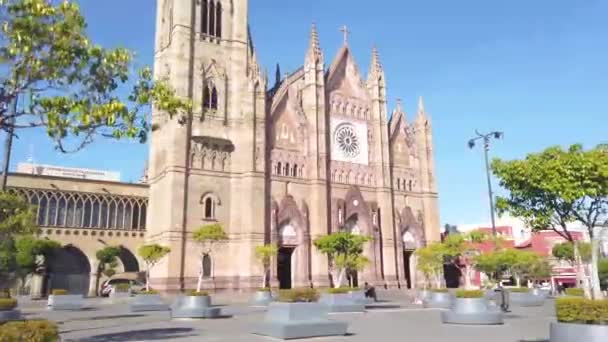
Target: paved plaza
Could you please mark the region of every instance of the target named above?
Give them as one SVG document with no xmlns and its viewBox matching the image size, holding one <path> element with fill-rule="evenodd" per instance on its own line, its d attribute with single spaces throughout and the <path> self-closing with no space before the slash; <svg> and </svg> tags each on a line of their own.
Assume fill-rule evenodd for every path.
<svg viewBox="0 0 608 342">
<path fill-rule="evenodd" d="M 100 342 L 105 341 L 269 341 L 276 339 L 250 334 L 252 327 L 264 318 L 264 308 L 235 303 L 224 305 L 220 304 L 226 317 L 212 320 L 171 320 L 168 312 L 131 313 L 127 303 L 111 304 L 109 299 L 87 299 L 90 309 L 73 312 L 48 312 L 43 301 L 23 303 L 22 308 L 28 319 L 37 318 L 45 318 L 57 321 L 64 341 Z M 391 295 L 390 299 L 377 304 L 362 314 L 331 314 L 331 319 L 349 322 L 348 336 L 308 339 L 312 341 L 392 341 L 509 342 L 546 342 L 549 338 L 549 323 L 554 320 L 553 301 L 548 301 L 544 307 L 532 308 L 512 308 L 512 312 L 506 315 L 504 326 L 463 326 L 445 325 L 440 322 L 440 310 L 424 309 L 414 304 L 405 296 Z"/>
</svg>

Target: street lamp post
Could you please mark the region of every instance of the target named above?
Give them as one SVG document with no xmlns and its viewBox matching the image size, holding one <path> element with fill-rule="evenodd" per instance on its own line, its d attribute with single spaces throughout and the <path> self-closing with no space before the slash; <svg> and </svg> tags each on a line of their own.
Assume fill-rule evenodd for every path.
<svg viewBox="0 0 608 342">
<path fill-rule="evenodd" d="M 490 207 L 492 230 L 494 236 L 498 235 L 497 234 L 495 220 L 495 215 L 493 195 L 492 187 L 491 182 L 489 161 L 488 156 L 490 145 L 490 141 L 492 138 L 496 139 L 500 139 L 504 136 L 503 132 L 496 131 L 485 134 L 481 134 L 477 129 L 475 132 L 477 136 L 469 140 L 468 145 L 471 149 L 475 147 L 478 140 L 483 140 L 484 148 L 484 152 L 486 172 L 487 180 L 488 192 Z"/>
</svg>

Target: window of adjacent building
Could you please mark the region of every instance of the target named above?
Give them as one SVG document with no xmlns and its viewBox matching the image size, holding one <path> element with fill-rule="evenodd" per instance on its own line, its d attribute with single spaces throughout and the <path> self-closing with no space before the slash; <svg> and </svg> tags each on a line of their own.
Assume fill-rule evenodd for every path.
<svg viewBox="0 0 608 342">
<path fill-rule="evenodd" d="M 206 35 L 221 38 L 222 34 L 222 6 L 220 1 L 214 0 L 201 0 L 201 32 Z"/>
</svg>

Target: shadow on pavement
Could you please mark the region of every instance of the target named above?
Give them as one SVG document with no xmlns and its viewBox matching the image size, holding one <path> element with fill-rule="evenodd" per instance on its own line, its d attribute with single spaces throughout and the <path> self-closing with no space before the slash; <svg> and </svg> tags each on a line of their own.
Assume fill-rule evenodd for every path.
<svg viewBox="0 0 608 342">
<path fill-rule="evenodd" d="M 382 309 L 398 309 L 402 307 L 401 305 L 395 304 L 383 304 L 385 305 L 379 304 L 381 305 L 372 304 L 372 305 L 365 306 L 367 310 Z"/>
<path fill-rule="evenodd" d="M 539 339 L 535 340 L 520 340 L 517 342 L 550 342 L 550 340 L 546 339 Z"/>
<path fill-rule="evenodd" d="M 133 331 L 118 333 L 97 335 L 89 337 L 78 339 L 79 342 L 111 342 L 134 341 L 157 341 L 182 338 L 198 335 L 194 333 L 192 328 L 167 328 L 165 329 L 138 330 Z"/>
</svg>

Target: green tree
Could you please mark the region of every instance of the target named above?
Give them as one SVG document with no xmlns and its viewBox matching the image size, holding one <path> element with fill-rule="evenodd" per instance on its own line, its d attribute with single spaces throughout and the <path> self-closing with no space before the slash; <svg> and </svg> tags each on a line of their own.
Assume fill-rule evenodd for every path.
<svg viewBox="0 0 608 342">
<path fill-rule="evenodd" d="M 586 295 L 593 298 L 601 298 L 601 294 L 597 274 L 598 245 L 596 235 L 596 228 L 606 220 L 605 214 L 608 210 L 608 148 L 602 145 L 585 151 L 580 144 L 570 146 L 566 151 L 560 147 L 551 147 L 542 152 L 530 154 L 523 160 L 504 161 L 499 159 L 493 160 L 492 171 L 500 181 L 501 186 L 508 190 L 508 196 L 498 198 L 496 206 L 500 214 L 507 212 L 516 217 L 521 217 L 527 225 L 535 230 L 552 229 L 567 241 L 575 243 L 568 224 L 578 221 L 586 227 L 592 242 L 592 286 L 584 282 Z M 580 280 L 580 257 L 575 244 L 574 253 L 577 260 L 577 268 Z"/>
<path fill-rule="evenodd" d="M 458 259 L 464 259 L 465 271 L 463 276 L 465 281 L 465 288 L 472 288 L 471 280 L 472 272 L 474 268 L 475 258 L 479 253 L 480 244 L 489 239 L 488 234 L 478 231 L 472 231 L 465 234 L 451 234 L 445 237 L 444 241 L 442 242 L 443 246 L 444 254 L 447 260 L 455 261 Z"/>
<path fill-rule="evenodd" d="M 150 270 L 171 251 L 169 247 L 162 246 L 158 244 L 152 244 L 139 247 L 137 253 L 141 257 L 145 264 L 146 270 L 146 291 L 150 291 Z"/>
<path fill-rule="evenodd" d="M 15 236 L 34 234 L 37 230 L 35 222 L 35 217 L 33 209 L 29 203 L 21 197 L 7 192 L 0 192 L 0 278 L 5 278 L 9 278 L 11 274 L 17 270 L 16 253 L 17 255 Z M 8 281 L 8 279 L 4 279 L 3 281 Z"/>
<path fill-rule="evenodd" d="M 521 286 L 521 280 L 529 277 L 533 270 L 533 268 L 537 263 L 541 261 L 541 256 L 534 252 L 514 249 L 506 249 L 500 252 L 499 256 L 501 263 L 510 273 L 515 279 L 517 288 Z"/>
<path fill-rule="evenodd" d="M 199 276 L 197 286 L 197 291 L 200 292 L 201 290 L 203 278 L 203 261 L 205 256 L 210 256 L 215 250 L 218 245 L 227 242 L 229 238 L 223 229 L 221 225 L 216 223 L 204 226 L 193 232 L 193 239 L 201 245 L 200 263 L 199 270 Z M 211 262 L 213 263 L 213 258 L 211 258 Z"/>
<path fill-rule="evenodd" d="M 417 258 L 417 268 L 425 277 L 425 286 L 440 288 L 441 286 L 441 276 L 443 273 L 444 259 L 445 255 L 443 245 L 440 243 L 431 243 L 424 247 L 417 249 L 414 253 Z"/>
<path fill-rule="evenodd" d="M 321 252 L 327 255 L 330 260 L 330 267 L 334 276 L 334 287 L 340 288 L 345 276 L 350 271 L 360 271 L 369 263 L 369 259 L 362 255 L 363 251 L 363 245 L 372 239 L 367 236 L 357 235 L 347 232 L 338 232 L 317 238 L 314 242 L 315 247 Z"/>
<path fill-rule="evenodd" d="M 478 271 L 484 273 L 489 278 L 492 283 L 498 283 L 502 278 L 502 276 L 505 271 L 505 267 L 503 261 L 501 257 L 502 251 L 498 251 L 494 250 L 489 252 L 480 254 L 474 257 L 474 268 Z"/>
<path fill-rule="evenodd" d="M 15 130 L 42 127 L 61 152 L 77 150 L 91 142 L 97 136 L 137 138 L 144 143 L 151 128 L 149 115 L 150 104 L 172 116 L 178 115 L 182 120 L 191 110 L 190 102 L 178 98 L 164 80 L 154 81 L 152 71 L 146 66 L 133 75 L 133 53 L 125 48 L 107 49 L 92 43 L 86 31 L 86 22 L 76 2 L 68 0 L 0 0 L 0 61 L 2 68 L 0 79 L 0 130 L 13 134 Z M 21 98 L 21 106 L 13 113 L 11 103 Z"/>
<path fill-rule="evenodd" d="M 570 265 L 575 266 L 576 264 L 576 260 L 574 250 L 574 244 L 576 243 L 580 257 L 582 262 L 587 263 L 591 262 L 591 244 L 586 242 L 579 241 L 573 242 L 565 241 L 567 242 L 560 243 L 553 246 L 552 251 L 552 255 L 559 260 L 568 262 Z"/>
<path fill-rule="evenodd" d="M 268 281 L 268 277 L 270 270 L 272 258 L 276 256 L 278 252 L 278 247 L 273 244 L 267 244 L 260 246 L 256 246 L 255 252 L 257 260 L 262 264 L 263 270 L 263 276 L 262 287 L 269 287 Z"/>
<path fill-rule="evenodd" d="M 25 278 L 29 275 L 47 267 L 47 264 L 51 254 L 57 249 L 61 248 L 61 244 L 55 241 L 47 239 L 40 239 L 31 235 L 17 236 L 15 245 L 16 249 L 16 263 L 17 273 L 21 280 L 22 290 L 25 284 Z"/>
<path fill-rule="evenodd" d="M 96 258 L 98 263 L 96 271 L 96 292 L 99 297 L 99 285 L 102 274 L 109 277 L 115 273 L 115 268 L 118 264 L 118 257 L 120 254 L 120 247 L 112 246 L 106 246 L 96 252 Z"/>
<path fill-rule="evenodd" d="M 551 278 L 553 272 L 553 268 L 550 262 L 546 258 L 542 258 L 532 265 L 529 276 L 530 276 L 531 280 L 536 281 L 545 280 Z"/>
</svg>

